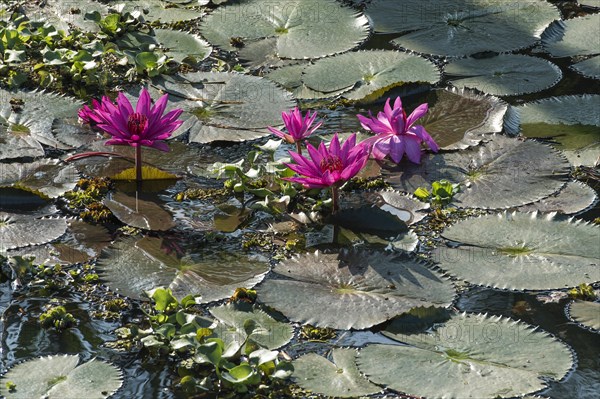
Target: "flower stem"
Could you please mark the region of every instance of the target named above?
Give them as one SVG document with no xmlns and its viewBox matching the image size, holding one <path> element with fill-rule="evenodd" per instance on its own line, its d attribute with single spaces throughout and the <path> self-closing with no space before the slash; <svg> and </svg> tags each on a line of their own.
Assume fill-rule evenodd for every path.
<svg viewBox="0 0 600 399">
<path fill-rule="evenodd" d="M 136 149 L 135 154 L 135 161 L 136 177 L 136 181 L 139 183 L 143 182 L 142 181 L 142 157 L 141 152 L 142 148 L 141 144 L 134 148 Z"/>
<path fill-rule="evenodd" d="M 298 155 L 301 155 L 302 154 L 301 143 L 300 141 L 297 141 L 295 142 Z"/>
<path fill-rule="evenodd" d="M 339 208 L 339 187 L 335 184 L 331 186 L 332 200 L 332 213 L 338 212 Z"/>
</svg>

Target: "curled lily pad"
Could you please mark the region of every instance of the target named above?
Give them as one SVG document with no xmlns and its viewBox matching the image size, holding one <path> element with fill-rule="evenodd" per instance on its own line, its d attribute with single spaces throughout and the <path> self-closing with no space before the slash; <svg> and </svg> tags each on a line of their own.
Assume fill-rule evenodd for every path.
<svg viewBox="0 0 600 399">
<path fill-rule="evenodd" d="M 452 302 L 454 295 L 452 284 L 440 274 L 426 267 L 424 263 L 413 258 L 376 252 L 344 251 L 339 254 L 326 254 L 318 252 L 311 254 L 304 254 L 276 265 L 274 269 L 276 273 L 290 279 L 268 279 L 258 289 L 261 301 L 279 310 L 293 321 L 312 324 L 321 327 L 364 329 L 387 320 L 414 307 L 430 305 L 445 307 Z"/>
<path fill-rule="evenodd" d="M 281 113 L 288 110 L 294 106 L 291 96 L 284 90 L 271 81 L 262 78 L 234 73 L 198 72 L 156 80 L 156 87 L 161 90 L 170 94 L 170 102 L 168 107 L 184 109 L 184 113 L 179 117 L 185 122 L 178 130 L 179 134 L 189 131 L 189 142 L 206 143 L 214 141 L 241 141 L 259 138 L 271 134 L 265 127 L 281 125 Z"/>
<path fill-rule="evenodd" d="M 502 54 L 488 58 L 467 58 L 450 62 L 445 68 L 445 72 L 449 75 L 450 81 L 454 86 L 477 89 L 487 94 L 501 96 L 511 96 L 537 92 L 553 86 L 562 78 L 562 73 L 559 67 L 552 63 L 543 59 L 529 56 L 512 54 Z"/>
<path fill-rule="evenodd" d="M 598 197 L 595 191 L 587 184 L 577 181 L 570 182 L 557 193 L 554 195 L 533 203 L 519 207 L 519 211 L 524 212 L 531 212 L 536 211 L 548 213 L 551 212 L 558 212 L 569 215 L 581 213 L 594 206 L 598 201 Z"/>
<path fill-rule="evenodd" d="M 117 219 L 130 226 L 148 230 L 168 230 L 174 226 L 173 220 L 170 213 L 154 202 L 133 197 L 121 192 L 117 192 L 111 194 L 103 200 L 103 204 L 110 209 Z"/>
<path fill-rule="evenodd" d="M 354 47 L 367 38 L 369 31 L 368 21 L 363 15 L 332 0 L 314 0 L 308 3 L 301 0 L 286 0 L 278 2 L 270 2 L 266 0 L 249 0 L 239 4 L 233 4 L 219 8 L 204 19 L 201 25 L 201 33 L 211 43 L 229 51 L 236 51 L 235 42 L 241 43 L 259 40 L 276 40 L 277 55 L 282 58 L 292 58 L 297 59 L 322 57 L 346 51 Z"/>
<path fill-rule="evenodd" d="M 600 116 L 596 111 L 600 106 L 600 95 L 582 95 L 578 96 L 566 96 L 552 97 L 510 108 L 505 119 L 505 128 L 508 133 L 515 134 L 520 133 L 526 137 L 551 139 L 557 147 L 562 150 L 573 165 L 577 166 L 581 165 L 590 166 L 595 165 L 600 157 Z"/>
<path fill-rule="evenodd" d="M 31 192 L 45 198 L 55 198 L 74 188 L 80 177 L 75 167 L 71 165 L 65 165 L 56 160 L 46 159 L 39 161 L 25 164 L 21 163 L 0 164 L 0 187 L 14 187 Z"/>
<path fill-rule="evenodd" d="M 527 324 L 509 319 L 478 314 L 457 314 L 444 323 L 436 325 L 432 332 L 413 334 L 385 334 L 411 346 L 389 345 L 369 345 L 360 351 L 357 360 L 358 367 L 371 381 L 410 395 L 432 398 L 509 398 L 537 391 L 545 387 L 548 380 L 560 381 L 574 365 L 574 357 L 569 347 L 550 335 Z M 432 368 L 438 372 L 431 373 Z"/>
<path fill-rule="evenodd" d="M 355 349 L 336 348 L 332 350 L 332 362 L 323 357 L 313 353 L 309 353 L 300 357 L 293 362 L 294 368 L 293 378 L 300 387 L 311 392 L 333 397 L 356 397 L 374 394 L 382 389 L 368 381 L 359 371 L 356 365 L 355 359 L 357 353 Z"/>
<path fill-rule="evenodd" d="M 278 321 L 263 311 L 255 307 L 245 304 L 233 305 L 235 304 L 228 304 L 210 309 L 211 314 L 220 321 L 220 325 L 216 327 L 216 333 L 228 344 L 227 352 L 234 353 L 238 351 L 244 344 L 252 346 L 258 345 L 262 348 L 272 349 L 276 349 L 285 345 L 291 340 L 294 334 L 292 326 L 290 324 Z"/>
<path fill-rule="evenodd" d="M 419 124 L 423 125 L 427 131 L 441 148 L 448 149 L 463 149 L 477 144 L 489 134 L 501 132 L 503 125 L 503 117 L 508 107 L 505 102 L 493 96 L 477 94 L 468 90 L 451 88 L 453 89 L 433 90 L 423 101 L 429 103 L 429 109 L 426 115 L 419 120 Z"/>
<path fill-rule="evenodd" d="M 547 51 L 556 57 L 562 57 L 582 55 L 596 55 L 600 53 L 597 38 L 600 34 L 600 14 L 591 14 L 583 17 L 570 19 L 565 21 L 558 21 L 547 29 L 542 36 L 542 43 Z"/>
<path fill-rule="evenodd" d="M 118 368 L 108 363 L 94 359 L 79 365 L 79 355 L 55 355 L 31 360 L 20 363 L 11 368 L 7 373 L 0 378 L 0 394 L 7 399 L 28 399 L 41 397 L 56 398 L 78 398 L 103 399 L 115 393 L 122 386 L 122 374 Z M 9 381 L 15 386 L 13 390 L 7 388 L 6 386 Z"/>
<path fill-rule="evenodd" d="M 496 135 L 486 144 L 459 152 L 439 154 L 428 154 L 423 157 L 419 166 L 405 160 L 395 167 L 388 167 L 383 171 L 387 181 L 395 188 L 412 193 L 419 187 L 429 187 L 434 181 L 445 179 L 453 183 L 460 183 L 460 192 L 454 195 L 452 202 L 455 206 L 494 209 L 515 207 L 543 199 L 560 190 L 567 180 L 570 167 L 562 155 L 551 147 L 534 141 L 524 141 Z"/>
<path fill-rule="evenodd" d="M 337 56 L 319 60 L 305 70 L 302 80 L 307 87 L 318 92 L 331 93 L 352 89 L 342 95 L 346 98 L 352 100 L 360 100 L 370 96 L 378 97 L 385 91 L 393 87 L 415 82 L 430 84 L 436 83 L 440 77 L 440 72 L 434 64 L 422 57 L 412 54 L 395 51 L 371 50 L 345 53 Z"/>
<path fill-rule="evenodd" d="M 167 247 L 161 238 L 146 237 L 138 241 L 131 239 L 117 242 L 104 251 L 98 262 L 99 274 L 111 289 L 135 299 L 141 299 L 146 291 L 161 286 L 170 288 L 179 300 L 187 295 L 201 296 L 198 301 L 205 303 L 230 297 L 238 287 L 251 288 L 263 279 L 270 267 L 264 258 L 229 252 L 225 249 L 215 250 L 208 247 L 197 253 L 177 254 L 177 248 Z"/>
<path fill-rule="evenodd" d="M 405 33 L 391 42 L 401 47 L 422 53 L 451 56 L 464 56 L 486 51 L 507 52 L 529 46 L 537 41 L 545 28 L 553 21 L 560 18 L 560 13 L 556 7 L 543 0 L 526 0 L 514 3 L 491 0 L 405 0 L 400 4 L 393 0 L 378 0 L 367 6 L 366 13 L 373 22 L 375 31 L 382 33 Z"/>
<path fill-rule="evenodd" d="M 10 249 L 46 243 L 51 241 L 63 235 L 67 228 L 67 223 L 66 219 L 60 218 L 36 218 L 31 216 L 0 212 L 0 253 Z"/>
<path fill-rule="evenodd" d="M 600 332 L 600 303 L 596 302 L 582 301 L 573 301 L 565 308 L 570 319 L 582 326 L 596 332 Z"/>
<path fill-rule="evenodd" d="M 553 215 L 543 216 L 532 213 L 504 213 L 497 215 L 488 215 L 459 222 L 444 230 L 442 236 L 453 243 L 448 247 L 439 247 L 433 252 L 434 260 L 439 262 L 440 267 L 456 277 L 474 284 L 512 290 L 541 290 L 562 289 L 576 286 L 584 282 L 589 284 L 600 281 L 600 246 L 596 245 L 600 234 L 600 227 L 571 219 L 567 221 L 556 220 Z"/>
</svg>

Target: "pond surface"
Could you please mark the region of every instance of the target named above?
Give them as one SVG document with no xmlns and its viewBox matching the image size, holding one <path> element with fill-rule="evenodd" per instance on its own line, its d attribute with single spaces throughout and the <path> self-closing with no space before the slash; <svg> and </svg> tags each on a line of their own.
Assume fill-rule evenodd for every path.
<svg viewBox="0 0 600 399">
<path fill-rule="evenodd" d="M 15 245 L 0 243 L 0 260 L 3 264 L 0 274 L 0 374 L 21 362 L 37 357 L 59 354 L 79 354 L 81 362 L 87 362 L 96 357 L 115 365 L 122 371 L 123 385 L 113 397 L 120 398 L 254 397 L 243 394 L 206 392 L 187 393 L 177 385 L 181 379 L 176 370 L 176 356 L 156 355 L 138 342 L 125 351 L 108 344 L 117 340 L 116 330 L 123 326 L 148 326 L 149 304 L 142 304 L 143 291 L 153 287 L 147 284 L 170 285 L 177 299 L 183 298 L 190 286 L 201 291 L 206 300 L 197 306 L 197 313 L 203 317 L 211 317 L 208 310 L 225 303 L 237 286 L 251 287 L 265 280 L 257 289 L 260 304 L 262 287 L 266 299 L 271 292 L 268 283 L 272 280 L 290 282 L 296 277 L 292 274 L 280 280 L 270 269 L 289 265 L 284 259 L 308 252 L 337 253 L 346 248 L 384 253 L 384 249 L 399 252 L 404 248 L 422 258 L 438 260 L 436 247 L 441 251 L 459 243 L 444 239 L 444 229 L 462 219 L 494 213 L 497 208 L 513 210 L 531 201 L 518 202 L 513 206 L 493 207 L 486 203 L 464 212 L 451 213 L 449 219 L 436 226 L 436 215 L 432 207 L 421 212 L 426 215 L 423 221 L 413 224 L 409 223 L 420 211 L 396 205 L 390 200 L 372 196 L 382 185 L 373 188 L 357 183 L 342 193 L 342 210 L 354 207 L 355 203 L 373 205 L 393 211 L 394 220 L 408 230 L 392 238 L 387 235 L 368 234 L 359 228 L 348 227 L 339 221 L 298 224 L 286 212 L 302 210 L 309 215 L 312 204 L 324 216 L 330 211 L 318 193 L 294 199 L 280 208 L 258 208 L 262 199 L 249 192 L 240 196 L 223 189 L 223 179 L 217 179 L 207 171 L 215 162 L 232 163 L 244 158 L 259 145 L 267 143 L 267 136 L 245 141 L 222 139 L 222 134 L 237 135 L 245 126 L 228 126 L 224 134 L 219 123 L 232 124 L 221 104 L 205 112 L 223 113 L 211 129 L 201 130 L 205 135 L 215 134 L 220 139 L 205 143 L 191 132 L 172 139 L 173 158 L 145 148 L 149 164 L 184 177 L 137 192 L 134 184 L 115 181 L 110 189 L 115 208 L 105 201 L 113 216 L 96 219 L 99 223 L 65 229 L 58 235 L 38 242 L 52 242 L 53 248 L 37 254 L 48 257 L 46 268 L 36 269 L 16 279 L 16 265 L 9 266 L 8 257 L 20 255 L 15 250 L 30 251 L 30 241 Z M 462 87 L 457 75 L 442 74 L 436 84 L 392 84 L 379 91 L 372 101 L 355 103 L 328 98 L 301 101 L 302 108 L 315 110 L 323 123 L 318 134 L 328 141 L 335 132 L 347 134 L 361 130 L 361 139 L 369 135 L 361 126 L 355 115 L 380 112 L 386 99 L 402 96 L 403 107 L 409 112 L 423 102 L 429 102 L 433 113 L 437 102 L 449 114 L 460 114 L 453 119 L 424 120 L 424 124 L 436 140 L 445 140 L 436 133 L 444 130 L 443 124 L 454 127 L 457 120 L 471 118 L 451 109 L 451 102 L 484 103 L 488 113 L 482 126 L 499 114 L 501 122 L 485 133 L 499 133 L 503 127 L 502 116 L 509 106 L 518 107 L 530 102 L 560 96 L 600 95 L 600 80 L 584 76 L 570 66 L 588 56 L 554 57 L 538 43 L 512 52 L 550 61 L 562 72 L 557 84 L 522 94 L 500 96 L 501 100 L 476 97 L 483 93 L 467 90 L 467 94 L 443 91 L 454 84 L 458 89 Z M 543 296 L 557 294 L 557 288 L 573 287 L 581 283 L 597 283 L 596 275 L 577 276 L 576 284 L 553 286 L 545 290 L 514 289 L 508 284 L 496 282 L 482 286 L 467 283 L 467 278 L 452 278 L 458 291 L 449 309 L 464 312 L 511 318 L 539 328 L 568 345 L 574 354 L 574 368 L 560 381 L 549 380 L 548 388 L 536 393 L 543 397 L 593 399 L 600 393 L 600 348 L 597 330 L 584 328 L 569 318 L 564 307 L 571 301 L 564 295 L 553 302 Z M 44 156 L 33 153 L 15 157 L 4 156 L 6 149 L 0 150 L 0 197 L 0 211 L 30 218 L 34 223 L 24 222 L 21 228 L 45 233 L 45 228 L 36 226 L 35 218 L 43 216 L 62 219 L 81 216 L 78 211 L 88 206 L 72 207 L 75 197 L 66 195 L 66 189 L 57 194 L 48 190 L 41 201 L 36 185 L 47 186 L 54 190 L 66 181 L 76 182 L 79 176 L 113 176 L 132 165 L 120 158 L 95 158 L 74 162 L 78 169 L 68 176 L 54 179 L 53 168 L 36 169 L 33 178 L 13 179 L 9 164 L 26 163 L 44 158 L 61 158 L 85 151 L 98 151 L 103 148 L 97 138 L 85 137 L 80 144 L 57 148 L 42 140 Z M 295 336 L 281 350 L 294 359 L 310 353 L 329 356 L 334 348 L 350 347 L 359 348 L 374 344 L 402 345 L 384 332 L 391 325 L 389 321 L 369 323 L 372 327 L 360 330 L 335 328 L 335 336 L 309 340 L 301 334 L 303 323 L 291 321 Z M 573 196 L 582 200 L 587 194 L 592 199 L 573 214 L 594 226 L 600 216 L 597 195 L 600 191 L 600 171 L 597 164 L 577 164 L 561 155 L 555 170 L 556 175 L 566 171 L 558 183 L 559 189 L 568 181 L 578 180 L 588 185 L 585 195 L 578 192 Z M 450 140 L 442 146 L 443 163 L 452 166 L 452 154 L 469 154 L 490 137 L 477 133 L 470 137 L 461 130 L 464 141 Z M 235 66 L 238 61 L 234 53 L 213 49 L 213 56 L 195 66 L 181 66 L 180 70 L 220 71 Z M 76 319 L 76 325 L 62 330 L 42 328 L 39 316 L 52 307 L 60 305 Z M 397 190 L 412 186 L 410 182 L 404 187 L 398 169 L 377 166 L 373 161 L 363 176 L 369 182 L 381 176 Z M 391 50 L 397 48 L 389 42 L 399 37 L 398 33 L 372 34 L 359 48 L 365 50 Z M 574 1 L 552 1 L 560 10 L 563 18 L 594 15 L 599 9 L 579 5 Z M 600 115 L 596 109 L 596 123 L 590 123 L 589 134 L 593 156 L 600 158 Z M 174 27 L 211 37 L 211 31 L 201 22 L 162 24 L 163 28 Z M 64 123 L 63 128 L 69 124 L 75 126 L 76 114 L 55 116 L 41 106 L 40 118 L 47 117 L 50 124 Z M 427 154 L 420 169 L 404 160 L 399 168 L 419 174 L 439 159 Z M 123 306 L 110 314 L 105 303 L 118 297 L 110 287 L 129 297 Z M 389 221 L 389 216 L 368 213 L 349 216 L 364 221 L 374 217 L 375 224 Z M 441 69 L 461 60 L 436 56 L 427 59 Z M 194 117 L 193 110 L 186 109 L 186 128 L 205 129 Z M 273 152 L 274 159 L 284 158 L 295 146 L 284 143 Z M 541 160 L 537 165 L 524 165 L 521 174 L 535 174 L 545 166 Z M 381 388 L 373 397 L 401 397 L 397 390 Z M 539 198 L 554 198 L 556 190 L 549 188 L 552 182 L 534 188 L 530 190 L 550 191 Z M 160 87 L 174 94 L 181 86 L 157 83 L 153 95 L 155 99 Z M 469 186 L 463 186 L 463 193 L 457 195 L 452 206 L 468 201 Z M 503 196 L 506 187 L 491 185 L 488 197 Z M 248 135 L 260 130 L 251 124 L 261 117 L 248 113 Z M 261 76 L 270 72 L 269 67 L 244 69 L 246 73 Z M 0 122 L 16 124 L 9 114 L 9 104 L 0 116 Z M 267 305 L 293 320 L 306 318 L 289 314 L 269 301 Z M 590 157 L 590 152 L 580 152 L 579 141 L 575 140 L 575 157 Z M 358 11 L 371 2 L 354 1 L 342 3 L 354 5 Z M 135 79 L 148 83 L 149 66 Z M 125 211 L 126 216 L 120 217 L 116 206 L 129 206 L 134 208 Z M 600 244 L 600 233 L 596 225 L 591 241 Z M 440 171 L 438 176 L 458 179 L 461 175 Z M 36 128 L 23 118 L 22 125 L 34 133 Z M 319 314 L 324 303 L 316 301 L 313 312 Z M 0 145 L 9 146 L 15 143 L 0 136 Z M 548 117 L 547 121 L 551 128 L 563 124 Z M 427 297 L 425 306 L 444 303 Z M 140 85 L 132 85 L 128 92 L 136 96 Z M 553 140 L 531 134 L 545 145 Z M 531 80 L 536 80 L 542 72 L 533 68 Z M 447 272 L 454 276 L 458 274 L 441 266 L 445 281 Z M 310 397 L 305 391 L 295 391 L 295 397 Z M 0 228 L 14 223 L 0 218 Z M 115 198 L 117 190 L 127 195 L 127 199 Z M 279 99 L 285 104 L 293 104 L 292 97 Z M 141 221 L 130 219 L 132 214 L 142 214 Z M 523 178 L 513 166 L 514 180 Z M 573 149 L 557 139 L 567 152 Z M 466 173 L 477 170 L 463 164 Z M 543 357 L 543 348 L 531 357 Z M 97 230 L 89 230 L 88 225 L 102 226 Z M 88 93 L 81 98 L 96 97 L 96 93 Z M 477 163 L 479 155 L 472 152 L 472 159 Z M 151 228 L 141 228 L 140 223 L 148 223 Z M 515 247 L 507 246 L 504 251 L 515 251 Z M 479 53 L 481 60 L 490 55 Z M 141 247 L 144 254 L 135 252 Z M 415 189 L 405 190 L 411 195 Z M 104 88 L 114 92 L 115 87 Z M 529 249 L 523 243 L 523 252 Z M 63 266 L 54 268 L 54 262 Z M 559 235 L 552 240 L 561 241 Z M 191 92 L 181 95 L 198 95 Z M 498 158 L 511 155 L 499 154 Z"/>
</svg>

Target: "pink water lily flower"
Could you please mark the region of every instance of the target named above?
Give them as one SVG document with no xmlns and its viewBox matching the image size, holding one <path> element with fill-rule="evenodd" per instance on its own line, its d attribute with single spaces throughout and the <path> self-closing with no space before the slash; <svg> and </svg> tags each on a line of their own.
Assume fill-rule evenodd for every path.
<svg viewBox="0 0 600 399">
<path fill-rule="evenodd" d="M 421 125 L 414 125 L 415 122 L 426 114 L 428 110 L 428 104 L 425 103 L 420 105 L 407 117 L 402 105 L 400 97 L 396 97 L 393 108 L 390 105 L 390 99 L 388 98 L 384 108 L 384 112 L 379 112 L 376 119 L 369 111 L 369 118 L 358 114 L 357 116 L 364 128 L 375 133 L 377 135 L 363 142 L 372 145 L 372 154 L 375 159 L 380 160 L 384 159 L 388 154 L 395 163 L 400 162 L 405 153 L 409 160 L 414 163 L 420 163 L 421 155 L 421 143 L 426 142 L 431 150 L 435 152 L 439 151 L 439 146 Z"/>
<path fill-rule="evenodd" d="M 153 106 L 147 88 L 142 88 L 135 110 L 123 93 L 119 93 L 115 105 L 107 97 L 103 97 L 102 102 L 98 104 L 93 104 L 93 109 L 87 110 L 85 106 L 79 115 L 83 120 L 87 118 L 97 123 L 97 127 L 113 137 L 104 144 L 109 145 L 127 145 L 135 147 L 144 146 L 155 148 L 162 151 L 170 151 L 168 146 L 164 141 L 184 122 L 177 119 L 182 113 L 181 109 L 172 110 L 163 116 L 168 100 L 168 94 L 161 96 Z"/>
<path fill-rule="evenodd" d="M 282 112 L 282 118 L 287 131 L 287 134 L 278 129 L 269 126 L 268 128 L 270 132 L 283 139 L 288 143 L 292 144 L 296 143 L 297 147 L 297 152 L 301 154 L 301 148 L 299 143 L 304 140 L 323 124 L 319 122 L 312 126 L 315 121 L 317 115 L 315 111 L 311 114 L 309 110 L 303 118 L 301 111 L 297 107 L 289 112 Z"/>
<path fill-rule="evenodd" d="M 356 146 L 356 134 L 352 134 L 341 146 L 336 133 L 327 148 L 323 142 L 316 148 L 310 144 L 306 146 L 310 159 L 292 151 L 288 151 L 295 163 L 285 165 L 301 176 L 284 179 L 302 184 L 305 188 L 323 188 L 332 187 L 333 211 L 338 210 L 338 189 L 342 184 L 356 175 L 365 165 L 369 157 L 369 147 L 361 143 Z"/>
</svg>

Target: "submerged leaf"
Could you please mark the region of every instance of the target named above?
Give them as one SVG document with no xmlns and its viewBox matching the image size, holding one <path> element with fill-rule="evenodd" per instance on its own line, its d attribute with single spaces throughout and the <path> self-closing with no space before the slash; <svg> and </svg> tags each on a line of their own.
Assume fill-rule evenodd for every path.
<svg viewBox="0 0 600 399">
<path fill-rule="evenodd" d="M 450 81 L 454 86 L 477 89 L 487 94 L 502 96 L 511 96 L 537 92 L 553 86 L 562 79 L 562 73 L 559 67 L 552 63 L 543 59 L 524 55 L 508 54 L 502 54 L 488 58 L 467 58 L 450 62 L 445 68 L 445 73 L 449 75 Z"/>
<path fill-rule="evenodd" d="M 279 310 L 292 320 L 321 327 L 364 329 L 385 321 L 414 307 L 428 305 L 446 307 L 453 301 L 454 290 L 450 282 L 418 260 L 405 256 L 391 255 L 380 252 L 343 251 L 339 254 L 326 254 L 318 252 L 299 256 L 279 264 L 274 268 L 274 272 L 289 279 L 268 279 L 258 288 L 258 296 L 264 303 Z"/>
<path fill-rule="evenodd" d="M 549 146 L 533 141 L 524 141 L 496 135 L 486 144 L 459 152 L 439 154 L 426 154 L 418 166 L 405 160 L 395 167 L 389 167 L 383 171 L 387 181 L 395 188 L 408 192 L 413 192 L 420 187 L 428 187 L 436 180 L 445 179 L 453 183 L 461 183 L 460 192 L 455 194 L 451 203 L 457 206 L 494 209 L 509 208 L 537 201 L 555 193 L 565 184 L 570 168 L 568 163 L 560 153 Z"/>
<path fill-rule="evenodd" d="M 205 303 L 230 297 L 238 287 L 251 288 L 263 279 L 269 268 L 268 262 L 264 259 L 243 254 L 229 253 L 225 248 L 219 251 L 209 248 L 182 257 L 177 255 L 174 249 L 165 246 L 162 239 L 151 237 L 146 237 L 137 241 L 130 239 L 117 242 L 104 251 L 98 262 L 99 274 L 111 289 L 135 299 L 141 299 L 146 291 L 159 286 L 170 288 L 175 296 L 180 299 L 188 295 L 201 296 L 198 303 Z"/>
<path fill-rule="evenodd" d="M 122 386 L 122 378 L 120 370 L 114 366 L 99 360 L 93 359 L 78 366 L 79 360 L 79 355 L 54 355 L 30 360 L 16 365 L 0 378 L 0 395 L 9 399 L 26 399 L 46 397 L 51 398 L 72 398 L 103 399 L 115 393 Z M 16 386 L 14 390 L 7 389 L 5 384 L 8 380 Z"/>
<path fill-rule="evenodd" d="M 512 290 L 541 290 L 562 289 L 576 286 L 583 282 L 590 284 L 600 280 L 600 248 L 597 244 L 600 237 L 600 227 L 573 220 L 561 221 L 549 216 L 516 212 L 512 213 L 505 212 L 497 215 L 488 215 L 458 222 L 442 232 L 442 236 L 453 243 L 451 247 L 438 247 L 433 254 L 435 261 L 439 262 L 440 267 L 456 277 L 474 284 Z"/>
<path fill-rule="evenodd" d="M 382 33 L 405 33 L 391 42 L 398 46 L 421 53 L 451 56 L 464 56 L 486 51 L 506 52 L 529 46 L 537 41 L 544 29 L 553 21 L 560 18 L 560 12 L 555 6 L 543 0 L 523 0 L 515 3 L 492 0 L 403 0 L 401 4 L 393 0 L 378 0 L 367 6 L 366 14 L 372 19 L 375 31 Z"/>
<path fill-rule="evenodd" d="M 432 398 L 506 398 L 524 395 L 546 387 L 546 380 L 560 381 L 574 365 L 574 358 L 569 347 L 546 333 L 524 323 L 505 318 L 474 314 L 456 314 L 449 320 L 434 327 L 433 332 L 414 334 L 395 334 L 383 332 L 388 336 L 411 346 L 389 345 L 369 345 L 359 352 L 357 363 L 360 371 L 366 374 L 371 381 L 410 395 Z M 438 372 L 431 373 L 432 368 Z"/>
<path fill-rule="evenodd" d="M 348 398 L 374 394 L 382 389 L 368 381 L 365 377 L 361 375 L 356 365 L 355 359 L 357 353 L 355 349 L 336 348 L 332 350 L 333 363 L 325 358 L 314 353 L 309 353 L 300 357 L 293 362 L 294 368 L 293 378 L 300 387 L 311 392 L 327 396 Z"/>
<path fill-rule="evenodd" d="M 236 51 L 235 42 L 253 42 L 259 40 L 276 40 L 277 55 L 282 58 L 316 58 L 346 51 L 354 47 L 367 38 L 369 31 L 368 21 L 363 15 L 332 0 L 312 0 L 308 2 L 301 0 L 285 0 L 277 2 L 266 0 L 249 0 L 242 3 L 225 6 L 217 9 L 204 19 L 201 25 L 201 33 L 211 43 L 229 51 Z"/>
<path fill-rule="evenodd" d="M 110 209 L 117 219 L 130 226 L 152 231 L 161 230 L 167 230 L 175 226 L 170 213 L 154 202 L 140 199 L 136 197 L 130 196 L 122 192 L 117 192 L 111 194 L 102 201 L 105 206 Z"/>
</svg>

